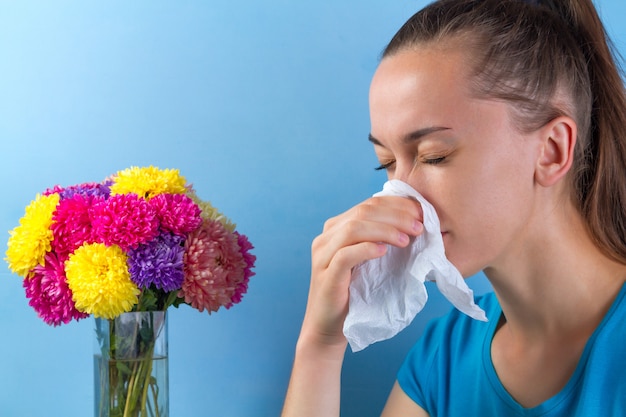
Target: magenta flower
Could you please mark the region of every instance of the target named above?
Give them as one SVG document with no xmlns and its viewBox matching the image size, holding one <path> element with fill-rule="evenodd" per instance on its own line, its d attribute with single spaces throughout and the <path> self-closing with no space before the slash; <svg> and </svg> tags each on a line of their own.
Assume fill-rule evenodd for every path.
<svg viewBox="0 0 626 417">
<path fill-rule="evenodd" d="M 56 185 L 51 188 L 47 188 L 42 194 L 43 196 L 47 196 L 53 194 L 60 194 L 64 189 L 64 188 L 58 185 Z"/>
<path fill-rule="evenodd" d="M 196 229 L 202 221 L 200 208 L 191 198 L 183 194 L 158 194 L 148 201 L 155 209 L 162 229 L 169 231 L 177 235 L 182 236 Z"/>
<path fill-rule="evenodd" d="M 152 285 L 167 292 L 180 289 L 183 282 L 183 255 L 184 249 L 182 237 L 167 232 L 158 236 L 153 240 L 147 243 L 141 245 L 136 249 L 131 249 L 128 254 L 128 263 L 131 280 L 140 288 L 148 288 Z"/>
<path fill-rule="evenodd" d="M 206 308 L 209 313 L 217 311 L 222 306 L 229 308 L 233 303 L 233 296 L 239 291 L 244 280 L 244 272 L 247 266 L 246 262 L 237 242 L 237 236 L 225 229 L 220 221 L 205 220 L 197 230 L 191 233 L 186 241 L 184 259 L 184 271 L 185 275 L 179 297 L 184 298 L 185 302 L 202 312 Z"/>
<path fill-rule="evenodd" d="M 256 260 L 256 256 L 250 253 L 250 250 L 254 248 L 245 235 L 234 232 L 237 237 L 239 247 L 246 265 L 242 282 L 239 283 L 231 299 L 233 304 L 239 303 L 242 299 L 243 295 L 247 292 L 248 285 L 250 277 L 254 276 L 256 274 L 252 270 Z"/>
<path fill-rule="evenodd" d="M 155 209 L 145 200 L 134 194 L 119 194 L 110 196 L 107 200 L 99 202 L 93 206 L 90 212 L 94 235 L 97 241 L 108 246 L 118 245 L 125 251 L 130 248 L 137 248 L 139 244 L 145 243 L 156 237 L 159 233 L 158 229 L 159 225 Z"/>
<path fill-rule="evenodd" d="M 60 201 L 53 215 L 53 221 L 50 228 L 53 232 L 52 250 L 59 254 L 69 254 L 84 243 L 94 243 L 93 230 L 89 213 L 90 207 L 96 202 L 103 201 L 103 197 L 85 196 L 79 194 L 75 194 L 71 197 Z"/>
<path fill-rule="evenodd" d="M 29 304 L 46 323 L 50 325 L 57 326 L 63 323 L 68 324 L 72 319 L 79 320 L 88 317 L 88 314 L 78 311 L 75 306 L 70 289 L 67 284 L 64 269 L 64 265 L 65 257 L 58 257 L 53 253 L 48 253 L 45 257 L 45 263 L 43 266 L 39 265 L 34 268 L 32 275 L 28 278 L 24 279 L 23 284 L 26 292 L 26 296 L 29 300 Z"/>
</svg>

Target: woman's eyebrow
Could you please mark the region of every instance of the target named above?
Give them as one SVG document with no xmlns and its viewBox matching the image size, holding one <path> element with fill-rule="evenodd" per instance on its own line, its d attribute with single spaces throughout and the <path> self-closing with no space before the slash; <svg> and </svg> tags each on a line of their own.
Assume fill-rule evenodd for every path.
<svg viewBox="0 0 626 417">
<path fill-rule="evenodd" d="M 433 133 L 445 130 L 451 129 L 447 127 L 437 126 L 420 129 L 410 133 L 403 138 L 403 143 L 408 144 L 422 139 L 426 136 Z M 368 140 L 375 145 L 384 147 L 380 140 L 376 138 L 370 133 L 368 136 Z"/>
</svg>

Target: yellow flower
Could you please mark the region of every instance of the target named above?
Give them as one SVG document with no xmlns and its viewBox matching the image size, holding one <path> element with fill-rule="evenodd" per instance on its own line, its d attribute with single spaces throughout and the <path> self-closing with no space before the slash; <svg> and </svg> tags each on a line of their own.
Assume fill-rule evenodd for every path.
<svg viewBox="0 0 626 417">
<path fill-rule="evenodd" d="M 186 179 L 180 174 L 178 169 L 161 169 L 151 166 L 141 168 L 137 167 L 133 167 L 117 172 L 112 178 L 114 182 L 111 186 L 111 194 L 121 194 L 134 193 L 144 198 L 149 199 L 156 195 L 165 193 L 174 194 L 181 194 L 185 193 Z"/>
<path fill-rule="evenodd" d="M 212 220 L 219 221 L 223 225 L 225 229 L 232 233 L 235 231 L 236 225 L 227 217 L 220 212 L 208 202 L 201 200 L 193 190 L 188 190 L 187 195 L 198 205 L 201 210 L 201 217 L 206 220 Z"/>
<path fill-rule="evenodd" d="M 131 311 L 135 304 L 137 304 L 140 291 L 131 280 L 127 265 L 127 256 L 118 245 L 113 245 L 108 247 L 99 243 L 81 245 L 66 261 L 65 267 L 68 285 L 73 294 L 73 299 L 78 310 L 99 317 L 111 319 L 124 312 Z"/>
<path fill-rule="evenodd" d="M 53 233 L 50 229 L 53 214 L 59 201 L 59 196 L 57 193 L 46 196 L 37 195 L 35 200 L 28 205 L 25 210 L 25 214 L 20 220 L 20 225 L 9 232 L 10 236 L 6 253 L 6 260 L 11 270 L 21 276 L 26 277 L 33 268 L 38 265 L 44 265 L 45 254 L 51 250 L 51 243 L 53 239 Z"/>
</svg>

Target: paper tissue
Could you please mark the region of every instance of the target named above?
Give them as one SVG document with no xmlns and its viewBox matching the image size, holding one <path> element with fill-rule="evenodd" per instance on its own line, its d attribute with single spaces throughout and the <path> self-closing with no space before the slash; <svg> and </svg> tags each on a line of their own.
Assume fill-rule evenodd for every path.
<svg viewBox="0 0 626 417">
<path fill-rule="evenodd" d="M 383 190 L 374 196 L 394 195 L 414 198 L 422 205 L 424 230 L 423 234 L 411 240 L 409 246 L 402 248 L 389 245 L 387 253 L 383 257 L 367 261 L 354 268 L 350 288 L 349 312 L 345 321 L 343 330 L 353 352 L 360 351 L 375 342 L 391 338 L 410 324 L 414 317 L 423 309 L 428 297 L 425 285 L 426 280 L 435 281 L 440 292 L 459 310 L 477 320 L 487 321 L 484 311 L 474 303 L 473 292 L 467 285 L 459 271 L 446 258 L 438 217 L 432 205 L 409 185 L 399 180 L 390 180 L 384 184 Z"/>
</svg>

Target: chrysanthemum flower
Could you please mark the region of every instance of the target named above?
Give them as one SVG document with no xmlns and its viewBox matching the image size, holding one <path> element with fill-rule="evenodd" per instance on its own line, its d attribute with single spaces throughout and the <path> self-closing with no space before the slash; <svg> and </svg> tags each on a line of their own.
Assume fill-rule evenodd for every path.
<svg viewBox="0 0 626 417">
<path fill-rule="evenodd" d="M 61 200 L 73 198 L 77 194 L 85 197 L 90 196 L 107 198 L 110 194 L 110 189 L 108 184 L 94 183 L 85 183 L 66 187 L 61 187 L 57 185 L 51 189 L 47 189 L 44 193 L 45 196 L 54 193 L 56 193 L 60 195 Z"/>
<path fill-rule="evenodd" d="M 246 262 L 237 243 L 237 236 L 227 230 L 219 221 L 211 220 L 205 220 L 200 227 L 189 235 L 185 246 L 184 265 L 185 278 L 179 296 L 192 306 L 202 312 L 206 308 L 209 313 L 217 311 L 221 306 L 231 307 L 233 296 L 244 279 L 244 271 L 246 267 Z"/>
<path fill-rule="evenodd" d="M 52 194 L 60 194 L 63 190 L 64 188 L 58 185 L 56 185 L 51 188 L 46 189 L 41 195 L 48 196 Z"/>
<path fill-rule="evenodd" d="M 59 197 L 56 193 L 48 196 L 37 195 L 35 200 L 30 203 L 25 210 L 25 214 L 20 220 L 20 225 L 9 232 L 8 248 L 6 254 L 6 260 L 10 269 L 17 274 L 24 277 L 37 265 L 44 265 L 45 254 L 51 250 L 51 242 L 53 238 L 53 234 L 50 228 L 52 221 L 52 216 L 59 201 Z"/>
<path fill-rule="evenodd" d="M 242 299 L 243 295 L 247 292 L 248 285 L 250 277 L 254 276 L 255 272 L 252 271 L 257 257 L 249 252 L 255 247 L 251 244 L 246 236 L 237 232 L 234 232 L 237 237 L 237 241 L 246 265 L 244 272 L 243 280 L 238 284 L 232 297 L 231 300 L 233 304 L 239 303 Z"/>
<path fill-rule="evenodd" d="M 157 236 L 159 223 L 157 218 L 155 209 L 145 200 L 134 194 L 113 195 L 106 200 L 99 202 L 92 207 L 90 214 L 94 235 L 97 241 L 109 245 L 119 245 L 122 249 L 135 248 L 140 244 L 147 242 Z"/>
<path fill-rule="evenodd" d="M 146 244 L 141 245 L 136 249 L 130 249 L 128 256 L 128 261 L 130 276 L 133 282 L 141 288 L 148 288 L 152 285 L 167 292 L 180 289 L 184 278 L 183 271 L 183 258 L 184 246 L 182 236 L 173 235 L 168 232 L 160 235 Z"/>
<path fill-rule="evenodd" d="M 166 230 L 178 235 L 182 236 L 196 229 L 202 221 L 200 208 L 195 204 L 191 198 L 183 194 L 159 194 L 148 201 L 155 208 L 157 217 L 159 220 L 161 229 Z"/>
<path fill-rule="evenodd" d="M 73 294 L 73 299 L 78 310 L 99 317 L 111 319 L 124 312 L 132 311 L 133 306 L 138 303 L 139 288 L 131 281 L 127 263 L 127 256 L 118 245 L 108 246 L 98 243 L 82 245 L 73 253 L 65 263 L 65 267 L 68 285 Z"/>
<path fill-rule="evenodd" d="M 50 325 L 57 326 L 64 323 L 69 323 L 72 319 L 79 320 L 88 317 L 88 314 L 78 311 L 72 298 L 72 293 L 67 285 L 64 267 L 65 257 L 58 257 L 53 253 L 48 253 L 45 257 L 45 264 L 36 266 L 33 271 L 30 278 L 23 281 L 23 285 L 30 305 L 45 322 Z"/>
<path fill-rule="evenodd" d="M 54 251 L 60 254 L 68 254 L 80 246 L 84 243 L 94 243 L 93 230 L 89 213 L 91 208 L 95 203 L 104 201 L 103 197 L 97 197 L 89 195 L 74 194 L 71 198 L 61 199 L 53 216 L 53 222 L 51 226 L 54 238 L 52 242 L 52 247 Z"/>
<path fill-rule="evenodd" d="M 122 194 L 133 193 L 148 199 L 152 198 L 156 195 L 165 193 L 176 194 L 180 194 L 185 193 L 186 189 L 185 187 L 186 181 L 184 177 L 180 175 L 179 170 L 175 169 L 161 169 L 151 166 L 142 168 L 136 167 L 132 167 L 118 172 L 113 178 L 114 183 L 111 186 L 111 194 Z"/>
<path fill-rule="evenodd" d="M 187 195 L 200 207 L 201 211 L 201 217 L 205 220 L 214 220 L 218 221 L 223 224 L 226 229 L 231 233 L 235 231 L 236 225 L 226 216 L 220 212 L 207 201 L 204 201 L 198 197 L 196 193 L 192 188 L 187 191 Z"/>
</svg>

